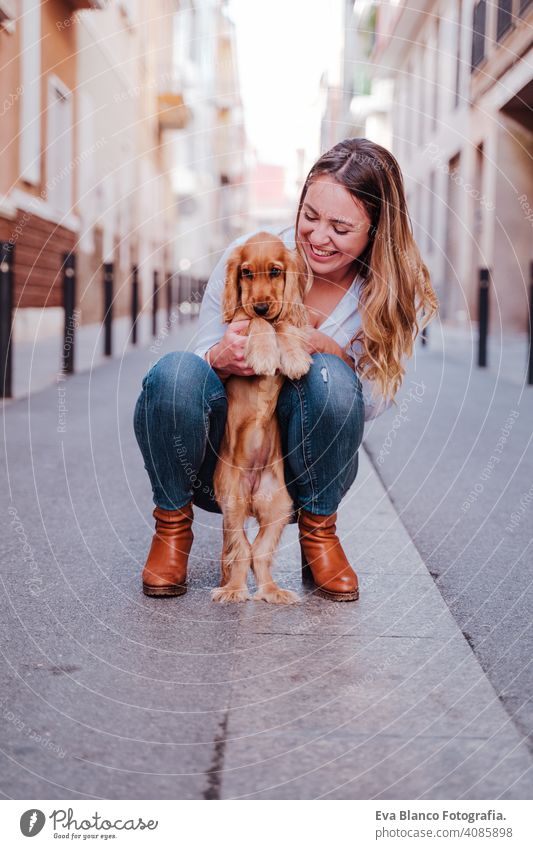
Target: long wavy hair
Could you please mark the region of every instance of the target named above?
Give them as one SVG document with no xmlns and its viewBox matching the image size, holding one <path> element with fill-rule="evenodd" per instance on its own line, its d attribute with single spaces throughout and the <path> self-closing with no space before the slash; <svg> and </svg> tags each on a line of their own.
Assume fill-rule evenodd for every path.
<svg viewBox="0 0 533 849">
<path fill-rule="evenodd" d="M 361 326 L 348 344 L 356 355 L 356 371 L 362 377 L 375 382 L 384 397 L 393 399 L 401 385 L 405 372 L 402 359 L 411 356 L 414 342 L 420 330 L 430 322 L 438 311 L 438 300 L 431 284 L 429 272 L 421 257 L 415 241 L 406 202 L 401 170 L 394 156 L 383 147 L 365 138 L 349 138 L 340 142 L 320 157 L 308 174 L 300 196 L 296 219 L 296 245 L 309 271 L 306 294 L 312 284 L 312 272 L 298 240 L 298 227 L 302 206 L 311 182 L 321 175 L 331 175 L 362 204 L 371 222 L 368 245 L 354 263 L 354 274 L 358 272 L 361 282 L 358 294 Z"/>
</svg>

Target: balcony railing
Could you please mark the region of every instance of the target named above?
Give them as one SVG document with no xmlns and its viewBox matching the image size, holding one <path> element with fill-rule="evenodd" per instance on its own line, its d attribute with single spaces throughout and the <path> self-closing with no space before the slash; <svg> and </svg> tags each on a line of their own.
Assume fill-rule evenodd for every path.
<svg viewBox="0 0 533 849">
<path fill-rule="evenodd" d="M 73 9 L 77 11 L 93 9 L 97 10 L 99 9 L 103 9 L 106 7 L 108 0 L 70 0 L 69 4 Z"/>
<path fill-rule="evenodd" d="M 165 92 L 158 95 L 158 110 L 160 129 L 166 129 L 177 130 L 185 128 L 190 121 L 191 115 L 189 108 L 185 104 L 182 94 L 170 92 Z"/>
</svg>

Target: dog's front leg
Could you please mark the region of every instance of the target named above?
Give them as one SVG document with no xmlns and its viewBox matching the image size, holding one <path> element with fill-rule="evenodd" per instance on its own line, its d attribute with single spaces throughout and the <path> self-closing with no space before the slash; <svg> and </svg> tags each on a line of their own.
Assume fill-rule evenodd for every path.
<svg viewBox="0 0 533 849">
<path fill-rule="evenodd" d="M 250 598 L 247 587 L 246 580 L 252 561 L 252 549 L 244 530 L 245 512 L 241 509 L 225 510 L 223 520 L 223 545 L 221 569 L 221 586 L 212 591 L 213 600 L 221 603 L 245 601 Z"/>
<path fill-rule="evenodd" d="M 272 325 L 263 318 L 258 317 L 251 319 L 249 327 L 248 338 L 245 348 L 245 360 L 248 366 L 254 370 L 257 375 L 274 375 L 280 366 L 280 357 L 276 339 L 276 334 Z"/>
<path fill-rule="evenodd" d="M 293 506 L 284 482 L 283 461 L 275 462 L 273 471 L 263 471 L 259 488 L 253 495 L 254 510 L 260 524 L 260 529 L 252 544 L 252 567 L 258 590 L 253 596 L 253 600 L 261 600 L 276 604 L 291 604 L 299 602 L 299 598 L 294 592 L 280 588 L 273 579 L 271 569 L 273 558 L 283 531 L 288 522 Z"/>
<path fill-rule="evenodd" d="M 275 325 L 276 339 L 280 356 L 280 370 L 282 374 L 292 379 L 297 379 L 306 374 L 312 364 L 312 359 L 305 346 L 307 332 L 306 328 L 298 327 L 287 321 L 280 321 Z"/>
</svg>

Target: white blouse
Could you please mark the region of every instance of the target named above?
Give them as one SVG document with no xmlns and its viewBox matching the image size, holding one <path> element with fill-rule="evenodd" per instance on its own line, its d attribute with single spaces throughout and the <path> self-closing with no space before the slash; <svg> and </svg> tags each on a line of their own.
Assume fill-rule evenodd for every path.
<svg viewBox="0 0 533 849">
<path fill-rule="evenodd" d="M 203 358 L 206 352 L 224 336 L 228 325 L 221 321 L 221 304 L 224 285 L 226 264 L 233 249 L 256 233 L 264 231 L 278 235 L 289 249 L 295 250 L 295 238 L 294 225 L 282 229 L 266 227 L 240 237 L 233 241 L 225 251 L 210 275 L 204 294 L 199 315 L 199 329 L 195 339 L 194 353 Z M 353 345 L 348 349 L 351 338 L 359 328 L 361 323 L 358 298 L 359 278 L 357 275 L 349 288 L 319 329 L 337 342 L 355 361 L 356 353 Z M 385 402 L 384 398 L 375 391 L 374 383 L 361 377 L 365 410 L 365 421 L 375 418 L 383 412 L 391 405 L 392 401 Z"/>
</svg>

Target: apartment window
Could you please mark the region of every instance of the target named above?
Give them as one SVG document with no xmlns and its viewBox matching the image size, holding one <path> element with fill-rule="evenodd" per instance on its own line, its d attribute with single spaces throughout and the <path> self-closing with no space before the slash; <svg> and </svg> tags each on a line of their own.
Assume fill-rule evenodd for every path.
<svg viewBox="0 0 533 849">
<path fill-rule="evenodd" d="M 533 0 L 520 0 L 518 12 L 521 14 L 527 10 L 530 6 L 533 1 Z"/>
<path fill-rule="evenodd" d="M 474 70 L 481 62 L 485 56 L 485 37 L 486 15 L 486 4 L 485 0 L 479 0 L 474 7 L 473 16 L 473 31 L 472 46 L 471 69 Z"/>
<path fill-rule="evenodd" d="M 421 227 L 420 223 L 421 219 L 421 185 L 418 181 L 414 184 L 412 220 L 415 239 L 418 244 L 421 244 Z"/>
<path fill-rule="evenodd" d="M 434 248 L 435 232 L 435 171 L 432 171 L 429 176 L 429 182 L 427 190 L 427 200 L 428 204 L 427 211 L 427 217 L 426 246 L 427 253 L 432 253 Z"/>
<path fill-rule="evenodd" d="M 426 52 L 423 48 L 420 53 L 420 62 L 417 81 L 418 89 L 418 129 L 417 140 L 419 145 L 423 144 L 425 132 L 425 105 L 426 83 Z"/>
<path fill-rule="evenodd" d="M 435 32 L 434 52 L 433 61 L 433 81 L 432 104 L 432 118 L 431 125 L 433 130 L 436 129 L 439 106 L 439 65 L 440 47 L 439 42 L 441 31 L 438 17 L 436 21 Z"/>
<path fill-rule="evenodd" d="M 459 99 L 461 79 L 461 57 L 462 21 L 462 0 L 458 0 L 456 8 L 456 57 L 455 76 L 454 99 L 454 105 L 456 108 L 459 104 Z"/>
<path fill-rule="evenodd" d="M 39 183 L 41 178 L 40 161 L 41 81 L 41 8 L 39 0 L 23 0 L 21 7 L 21 80 L 22 96 L 21 100 L 19 153 L 21 178 L 27 182 L 35 185 Z"/>
<path fill-rule="evenodd" d="M 398 79 L 398 94 L 395 102 L 394 119 L 395 133 L 397 140 L 398 150 L 404 153 L 406 146 L 405 130 L 406 118 L 406 81 L 403 75 Z"/>
<path fill-rule="evenodd" d="M 56 212 L 64 214 L 71 212 L 72 206 L 72 175 L 75 165 L 72 158 L 72 115 L 71 92 L 56 76 L 50 76 L 48 80 L 48 120 L 46 166 L 46 189 L 48 202 Z"/>
<path fill-rule="evenodd" d="M 512 0 L 498 0 L 497 19 L 497 41 L 501 40 L 506 33 L 512 28 L 513 22 L 512 7 L 513 3 Z"/>
<path fill-rule="evenodd" d="M 412 132 L 414 112 L 413 89 L 414 82 L 412 65 L 408 64 L 405 88 L 404 127 L 403 132 L 406 155 L 410 156 L 411 152 L 411 148 L 414 140 Z"/>
<path fill-rule="evenodd" d="M 14 23 L 16 16 L 16 7 L 15 0 L 0 0 L 0 27 L 5 28 L 8 32 L 12 32 L 14 28 Z"/>
</svg>

